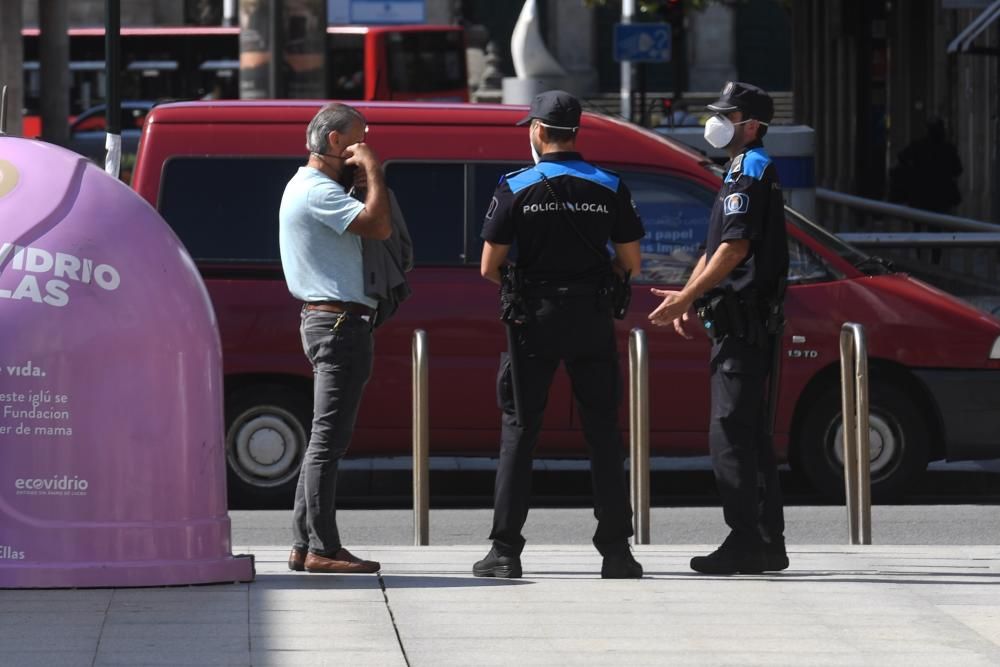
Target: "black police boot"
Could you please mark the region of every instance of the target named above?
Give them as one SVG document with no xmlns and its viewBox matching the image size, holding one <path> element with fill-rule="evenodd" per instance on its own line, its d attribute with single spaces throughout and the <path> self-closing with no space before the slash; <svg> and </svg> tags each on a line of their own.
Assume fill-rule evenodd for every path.
<svg viewBox="0 0 1000 667">
<path fill-rule="evenodd" d="M 522 578 L 522 569 L 519 556 L 504 556 L 498 553 L 494 546 L 490 551 L 483 559 L 475 563 L 473 567 L 473 575 L 479 577 L 516 578 Z"/>
<path fill-rule="evenodd" d="M 765 560 L 765 571 L 781 571 L 787 569 L 789 565 L 789 561 L 786 550 L 784 540 L 767 543 L 764 548 Z"/>
<path fill-rule="evenodd" d="M 604 556 L 601 572 L 602 579 L 637 579 L 643 577 L 643 569 L 640 563 L 637 562 L 628 548 L 624 551 L 619 553 L 610 553 Z"/>
<path fill-rule="evenodd" d="M 717 575 L 748 574 L 759 574 L 765 571 L 767 564 L 763 544 L 741 544 L 730 535 L 717 550 L 706 556 L 699 556 L 691 559 L 690 566 L 693 570 L 704 574 Z"/>
</svg>

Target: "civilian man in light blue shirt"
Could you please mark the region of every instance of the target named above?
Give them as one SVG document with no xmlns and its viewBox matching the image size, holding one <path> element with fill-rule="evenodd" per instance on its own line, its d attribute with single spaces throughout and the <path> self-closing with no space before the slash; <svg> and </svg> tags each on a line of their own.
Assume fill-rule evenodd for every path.
<svg viewBox="0 0 1000 667">
<path fill-rule="evenodd" d="M 287 565 L 295 571 L 350 573 L 377 572 L 380 564 L 357 558 L 342 546 L 336 523 L 335 504 L 338 464 L 349 446 L 362 394 L 372 369 L 373 344 L 371 324 L 377 302 L 365 295 L 362 265 L 362 238 L 385 240 L 391 234 L 391 207 L 381 165 L 364 141 L 367 128 L 363 115 L 348 105 L 333 103 L 324 106 L 308 125 L 306 147 L 310 154 L 306 167 L 301 167 L 286 186 L 279 211 L 279 237 L 281 260 L 290 293 L 303 303 L 300 330 L 304 350 L 314 370 L 314 414 L 310 440 L 302 464 L 295 497 L 293 520 L 293 545 Z M 364 170 L 368 184 L 364 203 L 347 195 L 358 168 Z"/>
</svg>

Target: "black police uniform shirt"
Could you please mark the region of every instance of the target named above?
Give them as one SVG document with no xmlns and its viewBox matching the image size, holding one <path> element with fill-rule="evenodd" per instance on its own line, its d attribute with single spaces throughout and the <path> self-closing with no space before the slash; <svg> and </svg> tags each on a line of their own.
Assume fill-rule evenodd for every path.
<svg viewBox="0 0 1000 667">
<path fill-rule="evenodd" d="M 507 174 L 501 178 L 486 214 L 481 235 L 484 240 L 499 245 L 516 245 L 517 266 L 529 281 L 575 282 L 601 278 L 606 275 L 610 256 L 607 249 L 608 240 L 620 244 L 641 240 L 645 232 L 627 187 L 616 173 L 589 164 L 576 152 L 545 153 L 537 165 Z M 547 179 L 556 196 L 549 192 L 542 175 Z"/>
<path fill-rule="evenodd" d="M 723 241 L 750 240 L 749 256 L 719 283 L 719 288 L 732 287 L 736 292 L 753 286 L 763 298 L 769 298 L 775 295 L 780 277 L 786 276 L 788 268 L 788 255 L 782 194 L 774 164 L 759 140 L 748 145 L 743 152 L 734 158 L 713 206 L 709 222 L 706 246 L 706 261 L 710 260 Z"/>
</svg>

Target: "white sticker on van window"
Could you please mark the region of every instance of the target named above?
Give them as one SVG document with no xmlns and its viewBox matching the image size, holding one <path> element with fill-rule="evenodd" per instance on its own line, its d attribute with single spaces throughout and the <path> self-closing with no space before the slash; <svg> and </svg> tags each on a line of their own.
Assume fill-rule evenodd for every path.
<svg viewBox="0 0 1000 667">
<path fill-rule="evenodd" d="M 493 197 L 487 212 L 486 215 L 486 219 L 491 220 L 493 217 L 498 207 L 499 203 L 497 198 Z"/>
</svg>

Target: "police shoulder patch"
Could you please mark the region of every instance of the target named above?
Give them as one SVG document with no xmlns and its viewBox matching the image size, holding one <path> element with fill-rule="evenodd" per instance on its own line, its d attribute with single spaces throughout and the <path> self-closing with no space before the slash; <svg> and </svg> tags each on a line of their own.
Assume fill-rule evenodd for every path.
<svg viewBox="0 0 1000 667">
<path fill-rule="evenodd" d="M 741 171 L 742 167 L 743 161 L 745 154 L 741 153 L 734 158 L 732 164 L 730 168 L 730 173 L 735 174 Z"/>
<path fill-rule="evenodd" d="M 745 213 L 749 211 L 749 196 L 743 193 L 734 193 L 727 196 L 724 201 L 724 215 L 729 215 Z"/>
<path fill-rule="evenodd" d="M 735 181 L 739 178 L 741 170 L 742 170 L 744 154 L 741 153 L 733 159 L 725 178 L 725 183 L 730 183 Z"/>
</svg>

